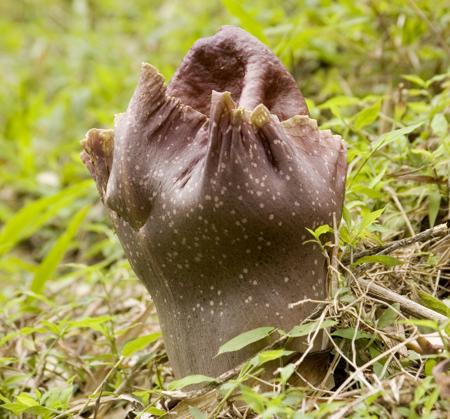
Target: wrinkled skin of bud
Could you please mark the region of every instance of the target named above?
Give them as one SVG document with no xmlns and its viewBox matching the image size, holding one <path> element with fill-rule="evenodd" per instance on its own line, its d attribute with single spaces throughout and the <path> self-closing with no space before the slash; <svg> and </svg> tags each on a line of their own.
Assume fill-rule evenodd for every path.
<svg viewBox="0 0 450 419">
<path fill-rule="evenodd" d="M 310 302 L 289 309 L 289 304 L 305 299 L 321 300 L 327 298 L 327 269 L 325 257 L 306 229 L 339 220 L 343 202 L 346 166 L 345 149 L 340 137 L 318 129 L 316 122 L 309 118 L 305 103 L 293 79 L 276 57 L 260 42 L 239 28 L 225 27 L 212 37 L 200 40 L 193 46 L 168 86 L 154 67 L 144 63 L 138 86 L 126 112 L 116 117 L 114 130 L 91 130 L 83 142 L 82 158 L 96 181 L 100 194 L 133 269 L 149 290 L 157 309 L 170 362 L 177 377 L 196 373 L 216 376 L 246 360 L 267 342 L 259 342 L 239 351 L 215 357 L 221 344 L 241 333 L 262 326 L 273 326 L 288 330 L 310 315 L 316 305 Z M 323 349 L 318 341 L 314 349 Z"/>
</svg>

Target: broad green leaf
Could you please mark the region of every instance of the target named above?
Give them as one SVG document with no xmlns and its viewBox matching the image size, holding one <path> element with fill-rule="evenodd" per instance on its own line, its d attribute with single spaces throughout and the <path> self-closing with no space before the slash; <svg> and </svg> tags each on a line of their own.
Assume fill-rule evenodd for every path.
<svg viewBox="0 0 450 419">
<path fill-rule="evenodd" d="M 349 96 L 336 96 L 319 105 L 319 109 L 335 108 L 346 107 L 357 105 L 361 102 L 358 98 Z"/>
<path fill-rule="evenodd" d="M 373 370 L 376 376 L 380 378 L 382 378 L 381 377 L 384 367 L 383 363 L 379 362 L 375 362 L 373 365 Z M 373 354 L 372 357 L 374 357 Z"/>
<path fill-rule="evenodd" d="M 49 408 L 56 409 L 67 409 L 69 405 L 69 401 L 73 394 L 74 390 L 74 386 L 71 384 L 65 387 L 63 386 L 52 387 L 42 396 L 41 400 L 41 404 L 42 404 Z"/>
<path fill-rule="evenodd" d="M 68 324 L 65 320 L 55 323 L 44 320 L 41 322 L 42 326 L 45 326 L 44 330 L 48 333 L 48 331 L 58 336 L 63 334 L 63 332 L 67 329 L 68 325 Z"/>
<path fill-rule="evenodd" d="M 254 411 L 259 414 L 260 414 L 264 411 L 265 415 L 258 415 L 258 417 L 271 418 L 275 417 L 269 409 L 265 409 L 265 406 L 268 401 L 265 396 L 255 389 L 247 386 L 241 386 L 240 390 L 241 396 L 246 405 L 250 407 Z"/>
<path fill-rule="evenodd" d="M 293 328 L 287 335 L 291 337 L 299 337 L 308 335 L 318 330 L 331 327 L 338 323 L 334 320 L 330 319 L 326 319 L 322 321 L 320 319 L 313 321 L 298 325 Z"/>
<path fill-rule="evenodd" d="M 161 334 L 160 332 L 156 332 L 151 334 L 139 337 L 126 343 L 123 348 L 121 352 L 123 356 L 127 357 L 132 355 L 137 352 L 146 348 L 146 347 L 160 338 Z"/>
<path fill-rule="evenodd" d="M 149 406 L 151 407 L 147 407 L 144 411 L 146 413 L 150 413 L 150 414 L 158 417 L 162 416 L 167 415 L 167 411 L 157 408 L 153 406 Z"/>
<path fill-rule="evenodd" d="M 431 122 L 431 127 L 434 133 L 439 136 L 443 137 L 449 134 L 449 130 L 448 123 L 446 117 L 441 113 L 437 113 L 433 118 Z"/>
<path fill-rule="evenodd" d="M 431 376 L 432 374 L 432 369 L 436 366 L 437 362 L 436 359 L 428 359 L 425 364 L 425 366 L 424 371 L 426 376 Z"/>
<path fill-rule="evenodd" d="M 50 251 L 41 263 L 35 273 L 31 286 L 31 292 L 40 293 L 44 290 L 45 284 L 54 274 L 59 264 L 63 258 L 66 252 L 72 245 L 72 240 L 79 228 L 89 210 L 89 207 L 84 207 L 75 214 L 70 221 L 66 230 L 58 239 Z"/>
<path fill-rule="evenodd" d="M 354 227 L 354 231 L 350 231 L 351 239 L 352 244 L 359 239 L 367 236 L 370 232 L 369 228 L 381 215 L 384 211 L 384 208 L 378 210 L 372 211 L 367 210 L 367 208 L 363 208 L 361 212 L 361 220 L 359 224 Z"/>
<path fill-rule="evenodd" d="M 250 360 L 250 364 L 254 367 L 256 367 L 264 364 L 265 363 L 278 359 L 284 356 L 287 356 L 295 352 L 289 351 L 282 349 L 278 349 L 274 350 L 269 350 L 261 352 L 256 355 Z"/>
<path fill-rule="evenodd" d="M 405 324 L 412 324 L 417 326 L 431 329 L 437 332 L 440 328 L 440 326 L 438 322 L 434 320 L 422 319 L 406 319 L 404 320 L 399 320 L 400 324 L 404 323 Z"/>
<path fill-rule="evenodd" d="M 24 413 L 27 413 L 27 417 L 42 418 L 49 418 L 54 417 L 54 410 L 48 408 L 44 406 L 36 405 L 37 406 L 32 406 L 27 408 Z"/>
<path fill-rule="evenodd" d="M 339 329 L 333 332 L 331 336 L 340 337 L 346 339 L 353 340 L 366 339 L 370 339 L 374 337 L 372 334 L 362 331 L 358 330 L 355 335 L 355 329 L 353 328 L 346 328 L 342 329 Z"/>
<path fill-rule="evenodd" d="M 178 390 L 187 386 L 203 383 L 209 383 L 217 381 L 213 378 L 204 375 L 198 374 L 194 374 L 196 375 L 189 375 L 180 379 L 170 382 L 167 386 L 168 389 L 172 391 L 174 390 Z"/>
<path fill-rule="evenodd" d="M 32 327 L 26 326 L 22 328 L 21 328 L 19 332 L 19 333 L 21 336 L 25 336 L 34 333 L 45 333 L 47 330 L 43 327 Z"/>
<path fill-rule="evenodd" d="M 422 399 L 424 406 L 422 413 L 422 417 L 429 418 L 433 416 L 433 412 L 435 409 L 436 403 L 439 398 L 442 397 L 441 390 L 439 386 L 434 386 L 430 380 L 426 385 L 428 391 L 426 395 Z M 434 379 L 431 376 L 430 379 Z"/>
<path fill-rule="evenodd" d="M 23 293 L 25 295 L 29 297 L 30 297 L 30 299 L 38 300 L 44 303 L 49 307 L 51 307 L 53 308 L 57 306 L 57 303 L 48 298 L 41 294 L 35 293 L 31 291 L 27 290 L 24 290 Z M 36 272 L 36 269 L 33 271 Z"/>
<path fill-rule="evenodd" d="M 341 109 L 350 107 L 359 104 L 360 100 L 354 97 L 340 96 L 335 96 L 319 106 L 318 109 L 329 109 L 336 118 L 336 120 L 342 120 Z M 332 128 L 332 126 L 328 126 L 324 125 L 328 128 Z"/>
<path fill-rule="evenodd" d="M 436 82 L 439 82 L 444 80 L 450 76 L 450 72 L 446 72 L 448 73 L 438 74 L 436 75 L 427 81 L 427 87 Z"/>
<path fill-rule="evenodd" d="M 11 340 L 17 337 L 19 333 L 15 331 L 14 332 L 10 332 L 5 335 L 1 336 L 0 339 L 0 347 L 6 344 L 7 343 Z"/>
<path fill-rule="evenodd" d="M 109 321 L 113 320 L 113 317 L 108 315 L 102 315 L 104 316 L 91 317 L 87 317 L 79 320 L 73 321 L 72 320 L 69 324 L 70 328 L 89 328 L 95 330 L 101 331 L 102 330 L 100 326 Z"/>
<path fill-rule="evenodd" d="M 432 295 L 420 290 L 418 290 L 418 294 L 422 304 L 423 304 L 427 307 L 439 313 L 450 317 L 450 307 L 449 307 L 444 303 Z"/>
<path fill-rule="evenodd" d="M 10 250 L 20 241 L 30 236 L 40 229 L 41 227 L 63 209 L 68 207 L 79 197 L 85 195 L 92 185 L 92 181 L 83 181 L 52 196 L 39 199 L 32 202 L 21 209 L 13 216 L 9 219 L 0 232 L 0 256 Z"/>
<path fill-rule="evenodd" d="M 6 397 L 0 393 L 0 401 L 1 401 L 5 403 L 10 403 L 11 401 Z"/>
<path fill-rule="evenodd" d="M 381 100 L 378 100 L 371 106 L 364 109 L 357 114 L 354 118 L 353 123 L 354 129 L 358 131 L 367 126 L 371 124 L 376 120 L 380 113 L 381 105 Z"/>
<path fill-rule="evenodd" d="M 5 403 L 0 405 L 1 408 L 8 410 L 12 412 L 17 415 L 19 415 L 28 409 L 29 406 L 25 405 L 21 403 L 15 402 L 11 402 L 9 403 Z"/>
<path fill-rule="evenodd" d="M 450 334 L 450 322 L 448 322 L 444 329 L 444 330 L 448 337 Z"/>
<path fill-rule="evenodd" d="M 439 189 L 436 185 L 431 185 L 429 189 L 428 198 L 428 218 L 430 227 L 434 227 L 440 208 L 441 199 L 441 195 Z"/>
<path fill-rule="evenodd" d="M 366 263 L 378 263 L 387 266 L 392 266 L 401 265 L 403 262 L 396 258 L 391 256 L 383 255 L 374 255 L 370 256 L 365 256 L 359 259 L 352 264 L 356 266 Z"/>
<path fill-rule="evenodd" d="M 273 332 L 274 327 L 261 327 L 243 333 L 233 338 L 220 347 L 217 355 L 224 353 L 237 351 L 250 344 L 256 342 L 265 338 Z"/>
<path fill-rule="evenodd" d="M 430 93 L 425 89 L 416 89 L 410 88 L 408 91 L 409 96 L 414 97 L 431 97 Z"/>
<path fill-rule="evenodd" d="M 0 364 L 8 365 L 12 363 L 18 362 L 18 360 L 17 358 L 9 357 L 0 357 Z"/>
<path fill-rule="evenodd" d="M 421 87 L 426 87 L 427 84 L 426 83 L 423 79 L 416 75 L 402 75 L 402 78 L 415 84 Z"/>
<path fill-rule="evenodd" d="M 206 414 L 201 411 L 201 410 L 194 406 L 189 406 L 189 410 L 191 415 L 193 419 L 207 419 L 207 418 Z"/>
<path fill-rule="evenodd" d="M 382 313 L 378 319 L 377 324 L 378 327 L 381 328 L 387 327 L 393 325 L 395 321 L 398 317 L 398 312 L 400 308 L 400 307 L 399 303 L 394 303 L 391 307 L 387 307 Z"/>
<path fill-rule="evenodd" d="M 333 228 L 328 225 L 322 225 L 320 226 L 314 230 L 307 228 L 306 229 L 317 239 L 319 239 L 321 235 L 328 233 L 333 232 Z"/>
<path fill-rule="evenodd" d="M 29 394 L 27 393 L 22 393 L 18 395 L 16 399 L 16 402 L 20 403 L 28 407 L 37 406 L 39 405 L 39 402 Z"/>
<path fill-rule="evenodd" d="M 367 211 L 363 210 L 361 214 L 362 218 L 359 228 L 360 232 L 362 232 L 370 226 L 381 216 L 384 211 L 384 208 L 381 209 L 373 211 Z"/>
<path fill-rule="evenodd" d="M 280 375 L 280 378 L 283 383 L 286 383 L 295 371 L 295 365 L 291 363 L 283 367 L 277 369 L 277 371 Z"/>
<path fill-rule="evenodd" d="M 351 214 L 349 209 L 345 206 L 344 205 L 343 212 L 343 218 L 348 227 L 351 228 L 353 224 Z"/>
<path fill-rule="evenodd" d="M 379 190 L 374 189 L 361 184 L 357 184 L 352 187 L 352 191 L 356 193 L 366 194 L 369 198 L 380 200 L 384 199 L 385 194 Z"/>
</svg>

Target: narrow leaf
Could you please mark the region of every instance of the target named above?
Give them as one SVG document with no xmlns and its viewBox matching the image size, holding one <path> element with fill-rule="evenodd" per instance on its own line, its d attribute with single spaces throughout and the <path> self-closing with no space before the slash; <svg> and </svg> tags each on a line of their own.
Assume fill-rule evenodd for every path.
<svg viewBox="0 0 450 419">
<path fill-rule="evenodd" d="M 443 137 L 449 134 L 449 130 L 448 123 L 446 117 L 441 113 L 437 113 L 433 118 L 431 122 L 431 127 L 434 133 L 438 136 Z"/>
<path fill-rule="evenodd" d="M 378 327 L 381 328 L 387 327 L 393 325 L 395 321 L 398 317 L 398 312 L 400 308 L 400 307 L 399 303 L 395 303 L 390 307 L 386 308 L 382 313 L 378 319 L 377 324 Z"/>
<path fill-rule="evenodd" d="M 333 230 L 331 226 L 325 224 L 320 226 L 314 230 L 307 228 L 308 231 L 317 239 L 319 239 L 321 235 L 328 233 L 333 232 Z"/>
<path fill-rule="evenodd" d="M 401 324 L 411 324 L 415 325 L 419 327 L 428 328 L 433 330 L 436 331 L 440 330 L 440 326 L 438 321 L 433 320 L 423 319 L 406 319 L 404 320 L 399 320 L 400 325 Z"/>
<path fill-rule="evenodd" d="M 381 105 L 381 99 L 376 102 L 371 106 L 364 109 L 357 114 L 354 118 L 353 123 L 354 129 L 358 131 L 367 126 L 371 124 L 376 120 L 380 113 Z"/>
<path fill-rule="evenodd" d="M 106 315 L 102 315 L 104 316 L 89 317 L 83 318 L 79 320 L 71 321 L 69 324 L 70 328 L 90 328 L 94 330 L 100 330 L 99 326 L 100 326 L 107 322 L 112 320 L 113 318 L 112 316 Z"/>
<path fill-rule="evenodd" d="M 450 317 L 450 307 L 449 307 L 444 303 L 432 295 L 420 290 L 418 290 L 418 294 L 422 303 L 423 304 L 427 307 L 437 312 Z"/>
<path fill-rule="evenodd" d="M 71 247 L 73 238 L 77 232 L 89 209 L 89 207 L 84 207 L 73 216 L 66 230 L 58 239 L 40 265 L 36 271 L 31 286 L 31 291 L 38 293 L 42 293 L 43 290 L 48 279 L 50 279 L 55 272 L 59 264 L 63 258 L 67 250 Z"/>
<path fill-rule="evenodd" d="M 428 194 L 428 218 L 430 227 L 434 227 L 440 208 L 441 199 L 441 195 L 439 189 L 437 185 L 432 185 Z"/>
<path fill-rule="evenodd" d="M 343 329 L 339 329 L 332 333 L 332 336 L 339 337 L 350 340 L 369 339 L 373 338 L 374 336 L 373 335 L 363 331 L 358 330 L 355 334 L 355 328 L 347 328 Z"/>
<path fill-rule="evenodd" d="M 204 375 L 198 374 L 194 375 L 189 375 L 181 379 L 175 380 L 169 383 L 167 387 L 171 391 L 180 389 L 190 385 L 205 383 L 215 382 L 216 380 L 213 378 Z"/>
<path fill-rule="evenodd" d="M 352 264 L 356 266 L 366 263 L 378 263 L 387 266 L 392 266 L 401 265 L 403 262 L 396 258 L 391 256 L 383 255 L 375 255 L 371 256 L 365 256 L 359 259 Z"/>
<path fill-rule="evenodd" d="M 376 151 L 395 141 L 401 137 L 408 134 L 412 132 L 419 127 L 423 125 L 424 121 L 416 124 L 388 132 L 380 136 L 378 140 L 374 143 L 372 147 L 373 151 Z"/>
<path fill-rule="evenodd" d="M 150 406 L 144 410 L 145 413 L 149 413 L 154 416 L 160 417 L 161 416 L 167 415 L 167 411 L 154 407 L 155 406 Z M 143 415 L 142 417 L 144 417 Z"/>
<path fill-rule="evenodd" d="M 292 364 L 292 363 L 277 369 L 277 371 L 280 375 L 281 381 L 284 383 L 286 383 L 295 371 L 295 364 Z"/>
<path fill-rule="evenodd" d="M 336 96 L 332 98 L 323 103 L 324 104 L 319 105 L 319 109 L 336 108 L 352 106 L 356 105 L 360 103 L 360 101 L 358 98 L 349 96 Z"/>
<path fill-rule="evenodd" d="M 408 81 L 421 87 L 426 87 L 426 83 L 423 79 L 416 75 L 402 75 L 402 78 Z"/>
<path fill-rule="evenodd" d="M 284 356 L 287 356 L 293 353 L 292 351 L 288 351 L 283 349 L 277 349 L 275 350 L 269 350 L 261 352 L 256 355 L 251 359 L 250 364 L 254 367 L 256 367 L 264 364 L 265 363 L 278 359 Z"/>
<path fill-rule="evenodd" d="M 314 332 L 314 331 L 326 328 L 331 327 L 337 324 L 336 320 L 328 319 L 321 321 L 320 319 L 314 321 L 298 325 L 293 328 L 288 334 L 288 336 L 293 337 L 299 337 L 308 335 Z"/>
<path fill-rule="evenodd" d="M 130 356 L 139 351 L 145 349 L 149 345 L 159 339 L 161 335 L 159 331 L 151 334 L 139 337 L 126 343 L 122 350 L 122 355 L 126 357 Z"/>
<path fill-rule="evenodd" d="M 17 396 L 16 402 L 20 403 L 28 407 L 37 406 L 39 405 L 38 401 L 35 400 L 30 394 L 26 393 L 22 393 Z"/>
<path fill-rule="evenodd" d="M 275 329 L 272 327 L 261 327 L 243 333 L 233 338 L 220 347 L 219 350 L 218 355 L 223 353 L 237 351 L 250 344 L 266 338 Z"/>
</svg>

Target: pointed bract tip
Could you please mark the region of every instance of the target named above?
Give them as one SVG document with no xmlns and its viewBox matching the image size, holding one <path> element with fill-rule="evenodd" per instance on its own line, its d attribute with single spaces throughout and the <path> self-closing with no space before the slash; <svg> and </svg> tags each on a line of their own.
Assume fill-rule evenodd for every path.
<svg viewBox="0 0 450 419">
<path fill-rule="evenodd" d="M 311 118 L 307 115 L 296 115 L 286 120 L 281 123 L 286 127 L 293 127 L 297 126 L 308 125 L 315 129 L 318 129 L 318 124 L 316 120 Z"/>
<path fill-rule="evenodd" d="M 95 155 L 96 154 L 100 153 L 105 156 L 111 156 L 113 152 L 114 130 L 110 129 L 103 129 L 93 128 L 88 131 L 85 137 L 80 141 L 85 151 L 90 155 L 93 151 Z"/>
<path fill-rule="evenodd" d="M 224 107 L 226 109 L 231 113 L 236 107 L 236 104 L 232 98 L 231 93 L 228 91 L 220 92 L 213 90 L 211 93 L 211 103 L 215 102 L 217 104 L 221 103 Z"/>
<path fill-rule="evenodd" d="M 251 114 L 250 119 L 253 124 L 257 127 L 260 128 L 271 120 L 270 112 L 264 104 L 259 104 L 253 111 Z"/>
<path fill-rule="evenodd" d="M 148 63 L 144 62 L 141 65 L 141 82 L 144 81 L 152 81 L 156 83 L 160 83 L 164 84 L 165 80 L 164 76 L 160 73 L 156 67 Z"/>
<path fill-rule="evenodd" d="M 241 107 L 237 108 L 232 111 L 232 123 L 236 125 L 237 125 L 241 124 L 245 117 L 245 109 Z"/>
</svg>

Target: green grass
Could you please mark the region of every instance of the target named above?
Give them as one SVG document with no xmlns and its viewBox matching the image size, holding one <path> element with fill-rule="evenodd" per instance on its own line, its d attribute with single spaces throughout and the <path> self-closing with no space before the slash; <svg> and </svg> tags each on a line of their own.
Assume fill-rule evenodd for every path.
<svg viewBox="0 0 450 419">
<path fill-rule="evenodd" d="M 349 170 L 344 218 L 340 230 L 339 256 L 342 260 L 358 250 L 408 236 L 449 220 L 450 137 L 448 127 L 450 103 L 450 4 L 444 0 L 334 1 L 212 1 L 27 0 L 2 0 L 0 10 L 0 270 L 0 417 L 77 417 L 83 410 L 85 417 L 126 417 L 126 413 L 162 415 L 174 402 L 169 393 L 162 393 L 172 378 L 159 331 L 158 320 L 148 293 L 134 277 L 101 207 L 95 188 L 79 158 L 80 140 L 90 127 L 112 127 L 114 113 L 123 112 L 135 86 L 141 62 L 152 62 L 168 80 L 195 39 L 212 34 L 223 24 L 239 24 L 271 47 L 297 79 L 312 114 L 322 126 L 342 135 L 348 146 Z M 433 366 L 449 355 L 448 342 L 439 326 L 430 321 L 414 322 L 396 305 L 389 306 L 360 293 L 353 277 L 364 276 L 448 316 L 450 269 L 449 240 L 441 239 L 403 248 L 388 257 L 365 260 L 363 265 L 339 265 L 334 273 L 340 290 L 328 312 L 336 345 L 332 352 L 338 369 L 351 383 L 335 395 L 288 384 L 289 366 L 273 378 L 269 391 L 257 374 L 264 356 L 221 385 L 218 392 L 236 403 L 214 402 L 191 409 L 191 417 L 206 417 L 206 412 L 239 411 L 265 418 L 321 418 L 337 412 L 354 417 L 444 417 L 450 405 L 432 373 Z M 441 338 L 442 351 L 402 347 L 389 353 L 400 341 L 434 331 Z"/>
</svg>

